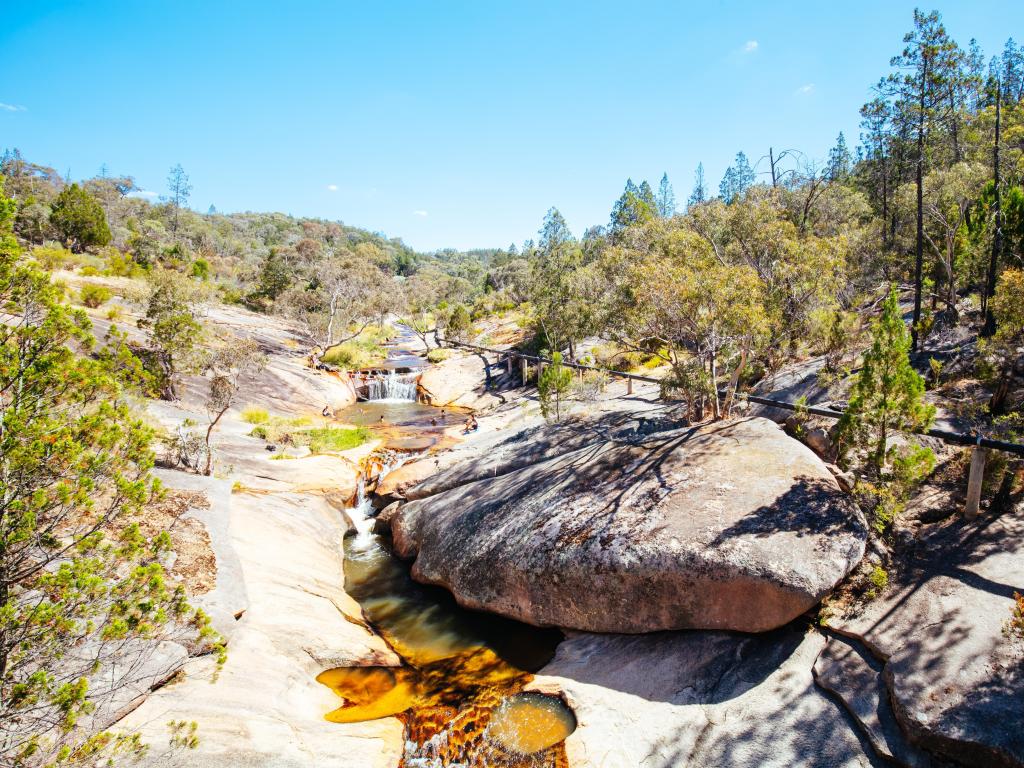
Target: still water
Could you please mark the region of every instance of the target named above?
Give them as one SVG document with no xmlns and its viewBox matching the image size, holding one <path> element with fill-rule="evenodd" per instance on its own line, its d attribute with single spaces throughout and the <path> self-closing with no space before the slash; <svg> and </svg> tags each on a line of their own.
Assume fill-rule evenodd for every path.
<svg viewBox="0 0 1024 768">
<path fill-rule="evenodd" d="M 406 747 L 402 765 L 408 768 L 444 768 L 452 766 L 471 768 L 561 768 L 566 765 L 563 740 L 577 727 L 571 710 L 558 698 L 522 691 L 534 673 L 551 659 L 562 636 L 557 630 L 541 629 L 459 607 L 448 591 L 415 583 L 409 573 L 409 565 L 392 555 L 388 538 L 371 533 L 370 503 L 364 499 L 349 511 L 358 529 L 345 538 L 345 590 L 360 604 L 367 619 L 403 660 L 402 667 L 335 668 L 322 673 L 317 680 L 333 689 L 343 701 L 340 707 L 326 716 L 332 722 L 356 722 L 397 715 L 406 726 Z M 370 425 L 383 413 L 389 422 L 406 423 L 415 428 L 404 433 L 409 440 L 423 436 L 421 425 L 439 417 L 439 409 L 415 404 L 362 403 L 337 416 L 352 421 L 351 410 L 360 409 Z M 457 423 L 464 417 L 451 414 L 447 417 Z"/>
</svg>

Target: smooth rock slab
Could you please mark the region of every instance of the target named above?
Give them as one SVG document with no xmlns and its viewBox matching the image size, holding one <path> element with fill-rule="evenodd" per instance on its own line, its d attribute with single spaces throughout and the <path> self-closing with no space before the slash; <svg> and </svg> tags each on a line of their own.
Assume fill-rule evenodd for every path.
<svg viewBox="0 0 1024 768">
<path fill-rule="evenodd" d="M 756 418 L 641 436 L 629 442 L 603 441 L 519 469 L 405 504 L 391 522 L 399 555 L 416 558 L 412 575 L 420 581 L 446 586 L 460 603 L 537 625 L 566 627 L 596 632 L 640 632 L 689 628 L 763 631 L 783 625 L 818 603 L 863 557 L 867 528 L 860 512 L 816 456 L 768 420 Z"/>
<path fill-rule="evenodd" d="M 1006 635 L 1005 628 L 1014 604 L 1013 592 L 1024 593 L 1024 503 L 1014 509 L 998 517 L 985 516 L 970 524 L 956 518 L 926 529 L 915 543 L 914 557 L 901 573 L 894 574 L 890 589 L 855 615 L 835 618 L 830 623 L 838 632 L 858 638 L 884 663 L 883 676 L 899 724 L 912 743 L 969 767 L 1024 766 L 1024 640 Z"/>
<path fill-rule="evenodd" d="M 556 655 L 529 687 L 562 695 L 576 713 L 579 728 L 565 741 L 570 768 L 863 768 L 886 765 L 875 757 L 844 711 L 814 684 L 810 668 L 824 643 L 824 637 L 795 623 L 770 633 L 753 636 L 719 632 L 671 632 L 632 636 L 573 634 L 559 646 Z"/>
</svg>

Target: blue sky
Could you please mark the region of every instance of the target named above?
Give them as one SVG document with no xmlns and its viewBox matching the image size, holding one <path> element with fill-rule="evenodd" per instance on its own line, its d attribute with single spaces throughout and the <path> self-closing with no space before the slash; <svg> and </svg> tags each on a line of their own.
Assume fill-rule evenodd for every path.
<svg viewBox="0 0 1024 768">
<path fill-rule="evenodd" d="M 180 161 L 193 180 L 192 207 L 286 212 L 335 219 L 402 238 L 416 248 L 502 246 L 534 236 L 548 207 L 558 206 L 575 232 L 605 221 L 628 176 L 656 184 L 666 170 L 681 202 L 688 196 L 697 163 L 702 161 L 713 190 L 738 149 L 755 161 L 773 146 L 824 157 L 840 129 L 856 144 L 859 109 L 911 25 L 913 2 L 644 2 L 294 2 L 61 2 L 0 0 L 0 147 L 19 147 L 28 158 L 80 177 L 93 176 L 104 162 L 112 173 L 132 174 L 143 189 L 163 194 L 168 168 Z M 973 0 L 940 5 L 948 30 L 963 46 L 974 36 L 990 56 L 1012 35 L 1024 38 L 1024 2 Z"/>
</svg>

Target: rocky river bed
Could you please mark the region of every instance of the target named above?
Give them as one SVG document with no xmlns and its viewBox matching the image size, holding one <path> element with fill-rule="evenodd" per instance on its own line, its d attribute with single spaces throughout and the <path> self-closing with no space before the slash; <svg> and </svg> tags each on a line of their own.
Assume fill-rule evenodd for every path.
<svg viewBox="0 0 1024 768">
<path fill-rule="evenodd" d="M 487 390 L 477 356 L 457 354 L 428 370 L 435 407 L 416 403 L 355 403 L 357 392 L 282 355 L 247 401 L 314 414 L 330 401 L 339 423 L 366 423 L 374 438 L 366 446 L 337 455 L 273 460 L 236 414 L 226 417 L 217 450 L 229 466 L 233 494 L 222 481 L 183 478 L 183 485 L 221 482 L 201 516 L 217 561 L 216 588 L 204 599 L 229 640 L 229 659 L 214 685 L 210 657 L 168 656 L 181 670 L 154 678 L 118 725 L 140 731 L 155 746 L 143 761 L 151 765 L 277 767 L 564 765 L 574 767 L 1023 765 L 1020 644 L 1003 633 L 1014 591 L 1024 592 L 1024 509 L 969 524 L 955 518 L 915 527 L 904 538 L 889 586 L 873 600 L 837 605 L 824 617 L 819 601 L 852 572 L 877 558 L 855 506 L 834 480 L 830 468 L 766 419 L 743 419 L 694 432 L 650 388 L 614 385 L 582 415 L 562 426 L 543 426 L 531 390 L 498 376 Z M 166 745 L 168 721 L 196 721 L 199 746 L 184 755 Z M 450 403 L 486 406 L 479 432 L 461 435 L 463 417 Z M 352 506 L 360 480 L 374 466 L 363 505 Z M 405 462 L 379 477 L 399 454 Z"/>
</svg>

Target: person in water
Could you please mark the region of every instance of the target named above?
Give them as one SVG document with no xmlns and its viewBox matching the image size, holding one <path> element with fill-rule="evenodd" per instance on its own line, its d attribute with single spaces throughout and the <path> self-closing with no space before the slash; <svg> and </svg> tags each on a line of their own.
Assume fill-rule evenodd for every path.
<svg viewBox="0 0 1024 768">
<path fill-rule="evenodd" d="M 470 415 L 465 423 L 465 428 L 464 432 L 467 433 L 475 432 L 479 427 L 478 423 L 474 416 Z"/>
</svg>

